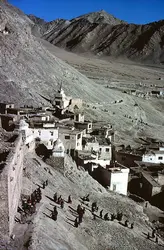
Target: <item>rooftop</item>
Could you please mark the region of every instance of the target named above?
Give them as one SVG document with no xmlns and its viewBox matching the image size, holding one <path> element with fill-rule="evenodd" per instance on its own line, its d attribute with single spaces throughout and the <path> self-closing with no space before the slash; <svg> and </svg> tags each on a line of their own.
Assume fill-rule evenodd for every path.
<svg viewBox="0 0 164 250">
<path fill-rule="evenodd" d="M 83 132 L 85 130 L 75 129 L 76 128 L 73 129 L 66 127 L 59 126 L 59 133 L 65 133 L 73 135 L 75 135 Z"/>
<path fill-rule="evenodd" d="M 31 124 L 31 122 L 29 127 L 33 129 L 57 129 L 57 128 L 56 124 L 52 123 L 44 122 L 46 123 L 42 122 L 41 123 L 37 123 L 33 124 Z"/>
<path fill-rule="evenodd" d="M 109 139 L 101 137 L 102 136 L 97 136 L 96 138 L 100 145 L 104 145 L 109 146 L 111 143 Z"/>
<path fill-rule="evenodd" d="M 96 154 L 95 156 L 89 151 L 84 151 L 80 150 L 79 152 L 78 150 L 78 157 L 84 160 L 94 160 L 96 158 Z"/>
<path fill-rule="evenodd" d="M 125 169 L 123 170 L 128 169 L 127 167 L 115 161 L 115 162 L 111 164 L 106 166 L 106 167 L 108 170 L 109 171 L 113 172 L 117 172 L 122 170 Z"/>
<path fill-rule="evenodd" d="M 145 179 L 154 187 L 161 187 L 158 183 L 158 182 L 154 180 L 154 179 L 151 175 L 146 172 L 142 171 L 142 174 Z"/>
<path fill-rule="evenodd" d="M 146 152 L 145 151 L 145 155 L 153 155 L 151 154 L 155 155 L 159 155 L 157 154 L 162 155 L 164 155 L 164 150 L 150 150 Z"/>
<path fill-rule="evenodd" d="M 136 164 L 141 167 L 152 167 L 157 168 L 161 167 L 159 168 L 163 167 L 164 169 L 164 164 L 162 163 L 160 163 L 156 164 L 158 163 L 154 163 L 139 161 L 135 161 Z"/>
</svg>

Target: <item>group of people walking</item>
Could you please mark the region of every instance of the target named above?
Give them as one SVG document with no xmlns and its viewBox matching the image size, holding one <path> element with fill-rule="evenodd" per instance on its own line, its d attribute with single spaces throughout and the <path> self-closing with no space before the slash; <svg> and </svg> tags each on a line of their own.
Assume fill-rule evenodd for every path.
<svg viewBox="0 0 164 250">
<path fill-rule="evenodd" d="M 94 213 L 96 213 L 100 210 L 99 209 L 97 205 L 97 202 L 93 202 L 91 206 L 91 212 L 93 216 L 93 219 L 96 219 L 96 217 L 100 217 L 100 218 L 105 220 L 106 221 L 112 221 L 116 220 L 120 222 L 122 221 L 123 217 L 123 213 L 121 212 L 117 212 L 117 214 L 112 213 L 110 219 L 108 213 L 105 213 L 103 216 L 103 209 L 99 211 L 99 216 Z M 40 187 L 36 190 L 35 190 L 31 196 L 31 200 L 24 201 L 22 205 L 22 206 L 25 212 L 27 207 L 29 210 L 29 205 L 31 206 L 35 206 L 36 203 L 34 202 L 40 202 L 41 198 L 41 192 Z M 84 214 L 85 214 L 85 207 L 81 204 L 80 206 L 80 203 L 77 207 L 76 211 L 77 215 L 74 221 L 74 227 L 78 228 L 78 226 L 82 223 Z M 53 197 L 54 202 L 55 202 L 57 205 L 58 203 L 63 210 L 64 206 L 65 201 L 60 194 L 59 197 L 56 191 Z M 156 243 L 158 243 L 158 236 L 155 229 L 152 230 L 152 234 L 151 237 L 149 232 L 147 235 L 147 239 L 154 238 Z M 56 205 L 55 205 L 51 215 L 51 217 L 55 222 L 57 219 L 58 214 L 57 207 Z M 124 226 L 133 229 L 134 227 L 134 222 L 131 223 L 126 219 L 124 223 Z M 84 204 L 88 206 L 90 201 L 89 196 L 89 194 L 82 198 Z M 73 203 L 72 202 L 72 199 L 70 194 L 66 202 L 69 204 Z M 47 184 L 48 186 L 48 181 L 45 181 L 43 184 L 43 190 Z M 87 203 L 87 204 L 84 203 L 88 202 Z M 28 205 L 25 204 L 27 203 Z"/>
<path fill-rule="evenodd" d="M 26 215 L 31 215 L 35 213 L 36 211 L 36 204 L 41 202 L 42 197 L 42 193 L 40 185 L 38 188 L 34 190 L 28 198 L 23 198 L 22 201 L 22 205 L 21 207 L 23 208 L 18 207 L 18 212 L 20 212 L 22 217 L 22 219 L 20 220 L 24 221 L 24 217 L 26 217 Z M 48 180 L 47 180 L 43 182 L 43 185 L 42 187 L 44 190 L 47 185 L 48 187 Z"/>
<path fill-rule="evenodd" d="M 42 193 L 40 187 L 38 188 L 27 198 L 22 199 L 22 208 L 26 215 L 27 214 L 31 215 L 36 212 L 36 203 L 39 203 L 41 201 L 42 197 Z"/>
<path fill-rule="evenodd" d="M 53 200 L 57 205 L 58 203 L 63 210 L 65 202 L 61 195 L 58 196 L 57 192 L 56 192 L 53 197 Z M 58 213 L 57 208 L 58 207 L 54 206 L 54 210 L 52 211 L 51 218 L 56 221 L 57 219 Z M 70 204 L 72 203 L 72 199 L 70 194 L 68 197 L 67 203 L 71 203 Z"/>
<path fill-rule="evenodd" d="M 83 217 L 85 213 L 85 208 L 83 207 L 79 204 L 77 207 L 77 211 L 76 209 L 78 215 L 75 220 L 74 222 L 74 226 L 77 227 L 82 223 Z"/>
<path fill-rule="evenodd" d="M 112 213 L 111 215 L 111 219 L 110 220 L 109 215 L 110 214 L 106 213 L 105 213 L 103 217 L 103 209 L 102 209 L 99 214 L 99 216 L 100 218 L 105 220 L 106 221 L 110 221 L 108 220 L 114 221 L 115 219 L 119 221 L 120 222 L 121 222 L 123 217 L 123 213 L 122 212 L 118 212 L 117 214 Z M 99 209 L 97 205 L 97 202 L 93 202 L 92 205 L 91 209 L 93 217 L 93 219 L 96 219 L 96 215 L 95 212 L 98 212 Z M 124 224 L 125 227 L 129 227 L 129 222 L 127 219 Z M 130 228 L 133 229 L 134 227 L 134 222 L 130 224 Z"/>
<path fill-rule="evenodd" d="M 156 240 L 154 241 L 158 244 L 159 239 L 157 234 L 156 229 L 152 229 L 152 231 L 151 236 L 149 232 L 148 231 L 147 238 L 147 239 L 151 239 L 151 238 Z"/>
</svg>

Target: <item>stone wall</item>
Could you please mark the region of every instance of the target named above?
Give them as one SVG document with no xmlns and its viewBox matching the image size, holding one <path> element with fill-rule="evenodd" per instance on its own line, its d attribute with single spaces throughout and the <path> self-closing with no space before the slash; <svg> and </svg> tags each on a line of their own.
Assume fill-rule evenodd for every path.
<svg viewBox="0 0 164 250">
<path fill-rule="evenodd" d="M 9 235 L 9 229 L 8 216 L 9 212 L 8 199 L 8 172 L 6 166 L 3 171 L 0 175 L 0 231 L 1 235 Z"/>
<path fill-rule="evenodd" d="M 14 221 L 15 215 L 17 211 L 18 204 L 20 197 L 22 186 L 22 177 L 23 163 L 24 151 L 24 147 L 22 139 L 22 135 L 20 134 L 15 141 L 13 147 L 10 152 L 7 158 L 5 166 L 1 174 L 0 175 L 0 196 L 1 200 L 0 207 L 0 212 L 2 216 L 0 216 L 0 230 L 2 234 L 7 235 L 11 235 L 14 225 Z"/>
</svg>

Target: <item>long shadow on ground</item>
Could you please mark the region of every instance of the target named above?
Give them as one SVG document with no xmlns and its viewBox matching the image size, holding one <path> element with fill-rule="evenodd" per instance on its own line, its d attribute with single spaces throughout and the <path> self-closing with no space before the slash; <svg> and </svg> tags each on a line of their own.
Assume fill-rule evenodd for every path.
<svg viewBox="0 0 164 250">
<path fill-rule="evenodd" d="M 50 200 L 55 203 L 53 199 L 53 198 L 50 197 L 46 195 L 44 196 Z"/>
<path fill-rule="evenodd" d="M 51 216 L 48 215 L 43 212 L 44 215 L 49 218 L 52 219 Z"/>
</svg>

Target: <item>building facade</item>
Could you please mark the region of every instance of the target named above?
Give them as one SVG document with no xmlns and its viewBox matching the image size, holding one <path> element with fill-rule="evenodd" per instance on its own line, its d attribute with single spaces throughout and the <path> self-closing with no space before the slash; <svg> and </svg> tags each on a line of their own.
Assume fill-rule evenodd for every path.
<svg viewBox="0 0 164 250">
<path fill-rule="evenodd" d="M 110 180 L 109 189 L 112 191 L 125 195 L 127 195 L 128 183 L 129 169 L 122 165 L 117 163 L 115 167 L 111 168 L 108 169 L 108 170 L 110 174 Z"/>
<path fill-rule="evenodd" d="M 142 160 L 143 162 L 156 163 L 164 163 L 164 150 L 160 150 L 156 151 L 154 150 L 155 151 L 150 151 L 143 155 Z M 162 149 L 161 147 L 160 149 Z"/>
</svg>

